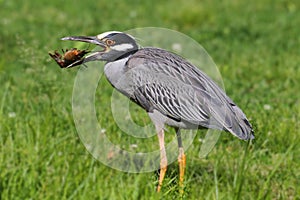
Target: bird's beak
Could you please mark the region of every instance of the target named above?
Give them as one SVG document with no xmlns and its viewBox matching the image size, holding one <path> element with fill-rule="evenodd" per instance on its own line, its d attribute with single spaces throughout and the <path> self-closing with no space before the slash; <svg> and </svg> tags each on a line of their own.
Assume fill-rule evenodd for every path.
<svg viewBox="0 0 300 200">
<path fill-rule="evenodd" d="M 83 61 L 83 63 L 84 63 L 97 60 L 101 60 L 102 54 L 106 52 L 107 48 L 108 48 L 104 42 L 100 40 L 95 36 L 69 36 L 61 38 L 61 40 L 66 40 L 77 41 L 84 42 L 92 44 L 94 44 L 103 48 L 102 50 L 98 51 L 94 51 L 90 54 L 85 57 Z"/>
<path fill-rule="evenodd" d="M 95 36 L 69 36 L 61 38 L 61 40 L 66 40 L 77 41 L 89 43 L 97 45 L 104 47 L 105 45 L 104 43 Z"/>
</svg>

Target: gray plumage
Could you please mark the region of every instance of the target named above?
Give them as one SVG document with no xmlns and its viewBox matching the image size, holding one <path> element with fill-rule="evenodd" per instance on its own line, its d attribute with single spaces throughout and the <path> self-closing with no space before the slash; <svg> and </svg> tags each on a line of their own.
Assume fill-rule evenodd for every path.
<svg viewBox="0 0 300 200">
<path fill-rule="evenodd" d="M 179 56 L 162 49 L 154 48 L 143 48 L 122 61 L 122 64 L 119 63 L 109 62 L 105 65 L 105 74 L 114 87 L 133 101 L 145 109 L 149 114 L 156 110 L 163 115 L 168 117 L 164 124 L 181 128 L 211 128 L 228 131 L 239 138 L 244 140 L 253 139 L 253 133 L 251 125 L 244 114 L 214 81 L 196 67 L 184 59 Z M 113 69 L 113 73 L 109 72 Z"/>
<path fill-rule="evenodd" d="M 204 128 L 210 128 L 228 131 L 239 138 L 245 140 L 254 138 L 252 127 L 245 115 L 242 111 L 225 93 L 214 81 L 199 69 L 180 56 L 162 49 L 156 48 L 143 48 L 139 49 L 137 44 L 133 37 L 125 33 L 113 31 L 90 37 L 84 36 L 65 37 L 63 40 L 73 40 L 91 43 L 101 46 L 105 50 L 96 52 L 86 57 L 84 62 L 88 62 L 96 60 L 107 61 L 104 72 L 110 83 L 119 91 L 146 110 L 154 123 L 161 128 L 166 124 L 174 127 L 191 129 Z"/>
</svg>

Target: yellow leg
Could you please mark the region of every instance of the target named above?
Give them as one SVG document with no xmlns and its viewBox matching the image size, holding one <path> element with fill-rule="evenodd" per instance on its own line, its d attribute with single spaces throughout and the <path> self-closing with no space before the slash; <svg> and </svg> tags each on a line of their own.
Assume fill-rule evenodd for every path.
<svg viewBox="0 0 300 200">
<path fill-rule="evenodd" d="M 176 129 L 176 134 L 178 142 L 179 152 L 178 158 L 179 170 L 180 175 L 179 178 L 179 190 L 180 194 L 183 194 L 184 184 L 184 176 L 186 165 L 186 157 L 184 153 L 184 148 L 183 148 L 181 136 L 180 129 Z"/>
<path fill-rule="evenodd" d="M 179 168 L 180 176 L 179 178 L 180 194 L 183 194 L 184 182 L 184 176 L 186 164 L 186 156 L 185 156 L 183 147 L 179 147 L 179 154 L 178 158 Z"/>
<path fill-rule="evenodd" d="M 164 131 L 163 129 L 158 132 L 158 136 L 160 148 L 160 171 L 159 182 L 157 188 L 157 192 L 160 192 L 164 178 L 165 175 L 167 170 L 167 158 L 164 143 Z"/>
</svg>

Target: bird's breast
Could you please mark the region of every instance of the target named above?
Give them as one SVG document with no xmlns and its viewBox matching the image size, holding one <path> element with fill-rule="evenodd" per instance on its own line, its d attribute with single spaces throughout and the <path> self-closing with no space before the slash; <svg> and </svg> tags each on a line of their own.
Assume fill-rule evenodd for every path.
<svg viewBox="0 0 300 200">
<path fill-rule="evenodd" d="M 129 57 L 127 57 L 113 62 L 109 62 L 105 65 L 104 70 L 105 75 L 110 83 L 111 83 L 113 87 L 114 87 L 119 91 L 129 97 L 132 95 L 133 91 L 133 84 L 132 77 L 131 73 L 126 70 L 126 62 L 128 61 Z"/>
<path fill-rule="evenodd" d="M 118 83 L 122 78 L 123 74 L 124 76 L 126 61 L 127 63 L 128 58 L 124 58 L 113 62 L 109 62 L 105 64 L 104 71 L 105 75 L 111 84 L 114 86 L 118 85 Z"/>
</svg>

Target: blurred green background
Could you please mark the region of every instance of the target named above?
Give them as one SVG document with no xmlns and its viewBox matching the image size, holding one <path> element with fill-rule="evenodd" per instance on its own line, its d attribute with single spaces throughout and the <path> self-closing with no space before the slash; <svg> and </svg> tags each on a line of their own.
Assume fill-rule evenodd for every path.
<svg viewBox="0 0 300 200">
<path fill-rule="evenodd" d="M 0 0 L 0 175 L 0 199 L 178 199 L 178 164 L 170 164 L 161 194 L 155 192 L 158 173 L 131 174 L 114 170 L 93 159 L 81 143 L 77 135 L 72 116 L 71 102 L 73 82 L 78 69 L 62 70 L 48 57 L 48 52 L 55 49 L 71 47 L 71 43 L 63 43 L 58 39 L 67 35 L 95 35 L 104 31 L 115 30 L 123 31 L 139 27 L 163 27 L 179 31 L 197 40 L 207 51 L 215 61 L 222 75 L 227 94 L 242 108 L 254 126 L 256 138 L 253 145 L 247 148 L 246 143 L 224 133 L 214 149 L 206 159 L 199 159 L 198 154 L 205 131 L 200 131 L 191 147 L 187 152 L 187 168 L 184 199 L 300 199 L 300 138 L 299 134 L 300 122 L 300 84 L 300 5 L 299 1 L 269 0 L 240 1 L 236 0 L 221 1 L 213 0 L 198 1 L 194 0 L 178 1 L 136 1 L 132 0 L 120 1 L 115 0 L 105 1 L 61 1 L 57 0 L 49 1 L 14 1 Z M 111 86 L 103 79 L 104 85 L 100 90 L 103 105 L 98 104 L 107 120 L 102 122 L 109 127 L 106 131 L 125 144 L 132 143 L 131 139 L 121 139 L 122 132 L 115 125 L 109 109 Z M 141 109 L 137 108 L 136 120 L 143 125 L 145 115 Z M 157 148 L 157 141 L 155 137 L 150 143 Z"/>
</svg>

